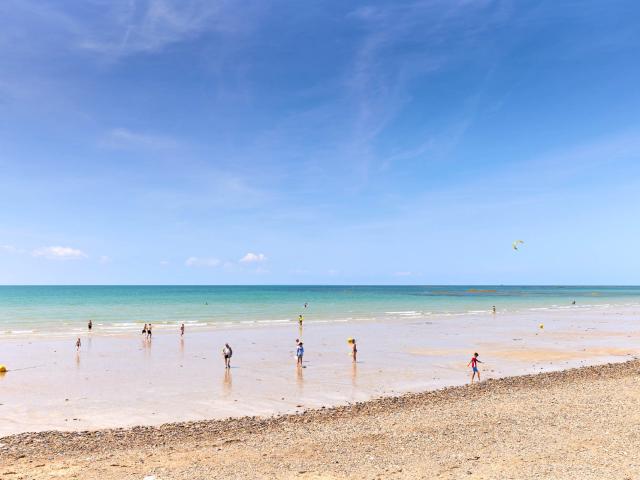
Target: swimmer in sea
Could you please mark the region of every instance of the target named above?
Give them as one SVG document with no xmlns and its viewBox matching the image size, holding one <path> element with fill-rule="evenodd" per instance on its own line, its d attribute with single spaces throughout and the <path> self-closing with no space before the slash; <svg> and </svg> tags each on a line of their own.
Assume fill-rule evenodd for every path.
<svg viewBox="0 0 640 480">
<path fill-rule="evenodd" d="M 484 363 L 479 360 L 478 359 L 478 354 L 476 351 L 473 356 L 469 362 L 467 366 L 471 366 L 472 370 L 471 384 L 472 382 L 473 384 L 475 376 L 477 375 L 478 381 L 480 381 L 480 373 L 477 366 L 478 363 Z"/>
</svg>

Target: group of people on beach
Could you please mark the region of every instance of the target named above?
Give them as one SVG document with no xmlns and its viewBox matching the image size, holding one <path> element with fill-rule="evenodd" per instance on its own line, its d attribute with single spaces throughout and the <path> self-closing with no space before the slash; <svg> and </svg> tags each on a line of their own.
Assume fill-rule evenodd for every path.
<svg viewBox="0 0 640 480">
<path fill-rule="evenodd" d="M 152 325 L 151 323 L 147 324 L 145 323 L 143 328 L 141 332 L 145 340 L 150 341 L 152 338 Z"/>
<path fill-rule="evenodd" d="M 478 358 L 479 355 L 476 351 L 473 355 L 467 366 L 472 368 L 471 383 L 477 378 L 480 382 L 480 373 L 478 367 L 478 363 L 483 363 Z M 295 351 L 296 365 L 299 368 L 303 368 L 304 346 L 303 342 L 298 338 L 295 339 L 296 347 Z M 231 360 L 233 353 L 231 346 L 226 342 L 221 352 L 224 361 L 225 369 L 231 369 Z M 358 351 L 355 338 L 350 338 L 348 342 L 351 348 L 351 354 L 353 364 L 357 362 L 357 353 Z M 150 341 L 152 337 L 152 324 L 145 323 L 142 331 L 145 341 Z M 299 327 L 302 329 L 304 318 L 302 314 L 299 314 L 298 319 Z M 185 326 L 183 322 L 179 328 L 181 339 L 185 333 Z M 76 348 L 78 352 L 81 347 L 81 338 L 77 337 Z M 93 324 L 91 319 L 87 325 L 89 333 L 91 332 Z M 496 313 L 496 308 L 494 305 L 491 312 Z M 304 303 L 304 308 L 307 309 L 308 303 Z"/>
</svg>

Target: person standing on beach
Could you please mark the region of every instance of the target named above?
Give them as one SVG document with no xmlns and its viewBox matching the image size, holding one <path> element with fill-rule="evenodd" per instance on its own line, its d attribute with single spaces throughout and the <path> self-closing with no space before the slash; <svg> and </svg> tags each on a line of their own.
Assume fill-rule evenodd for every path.
<svg viewBox="0 0 640 480">
<path fill-rule="evenodd" d="M 233 352 L 231 348 L 228 343 L 225 343 L 225 346 L 222 351 L 223 356 L 226 369 L 230 369 L 230 362 Z"/>
<path fill-rule="evenodd" d="M 352 357 L 352 361 L 355 363 L 357 360 L 357 349 L 356 342 L 355 337 L 351 343 L 351 347 L 352 351 L 351 353 Z"/>
<path fill-rule="evenodd" d="M 146 323 L 145 323 L 141 333 L 142 333 L 142 334 L 145 338 L 146 340 L 146 336 L 148 327 Z"/>
<path fill-rule="evenodd" d="M 81 345 L 81 341 L 80 337 L 78 337 L 76 343 L 77 351 L 80 351 Z"/>
<path fill-rule="evenodd" d="M 472 368 L 472 372 L 471 383 L 475 382 L 474 381 L 475 376 L 477 375 L 478 381 L 479 382 L 481 381 L 480 377 L 480 373 L 477 366 L 478 363 L 484 363 L 477 359 L 478 355 L 476 351 L 467 366 L 471 366 Z"/>
<path fill-rule="evenodd" d="M 496 309 L 495 304 L 492 308 L 492 313 L 495 314 L 496 314 Z"/>
<path fill-rule="evenodd" d="M 151 340 L 152 334 L 152 324 L 149 323 L 147 329 L 147 339 L 150 340 Z"/>
<path fill-rule="evenodd" d="M 88 326 L 88 330 L 91 331 L 92 329 L 92 320 L 90 319 L 87 326 Z"/>
<path fill-rule="evenodd" d="M 300 328 L 301 326 L 302 328 L 303 322 L 304 319 L 302 314 L 299 314 L 298 320 Z"/>
<path fill-rule="evenodd" d="M 303 358 L 304 352 L 303 342 L 298 342 L 298 344 L 296 350 L 297 365 L 298 367 L 302 367 Z"/>
<path fill-rule="evenodd" d="M 181 337 L 185 335 L 184 334 L 185 328 L 184 323 L 182 323 L 180 329 Z"/>
</svg>

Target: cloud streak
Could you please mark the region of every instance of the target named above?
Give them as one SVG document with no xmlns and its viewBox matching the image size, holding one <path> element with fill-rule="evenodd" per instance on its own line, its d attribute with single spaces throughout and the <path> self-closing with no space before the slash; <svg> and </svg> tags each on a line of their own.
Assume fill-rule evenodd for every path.
<svg viewBox="0 0 640 480">
<path fill-rule="evenodd" d="M 32 255 L 36 257 L 44 258 L 54 260 L 79 260 L 88 258 L 87 254 L 81 250 L 76 248 L 59 246 L 50 246 L 48 247 L 43 247 L 33 250 Z"/>
<path fill-rule="evenodd" d="M 5 245 L 0 245 L 0 252 L 4 252 L 10 254 L 20 254 L 25 253 L 25 250 L 14 246 L 13 245 L 3 244 Z"/>
<path fill-rule="evenodd" d="M 230 27 L 223 22 L 222 16 L 226 2 L 213 0 L 138 0 L 129 2 L 109 3 L 109 9 L 105 12 L 102 28 L 96 28 L 79 40 L 78 46 L 82 49 L 98 53 L 115 60 L 119 58 L 140 53 L 156 53 L 173 44 L 191 39 L 208 30 L 224 30 Z"/>
<path fill-rule="evenodd" d="M 173 149 L 179 144 L 172 138 L 166 136 L 154 135 L 134 131 L 124 128 L 115 128 L 106 133 L 101 142 L 102 147 L 117 149 L 143 149 L 152 150 Z"/>
<path fill-rule="evenodd" d="M 197 257 L 193 256 L 186 259 L 185 264 L 186 267 L 213 268 L 218 267 L 221 263 L 219 259 L 211 257 Z"/>
</svg>

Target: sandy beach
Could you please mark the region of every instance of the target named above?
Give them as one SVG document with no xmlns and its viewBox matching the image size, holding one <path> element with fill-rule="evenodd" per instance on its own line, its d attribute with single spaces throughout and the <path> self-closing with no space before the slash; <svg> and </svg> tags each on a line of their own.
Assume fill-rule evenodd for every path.
<svg viewBox="0 0 640 480">
<path fill-rule="evenodd" d="M 3 342 L 2 360 L 11 370 L 0 378 L 0 435 L 47 430 L 87 430 L 258 415 L 263 416 L 298 412 L 304 409 L 337 406 L 387 396 L 466 384 L 469 380 L 468 360 L 474 351 L 480 352 L 482 379 L 497 378 L 626 360 L 636 355 L 640 333 L 635 322 L 635 308 L 612 307 L 588 311 L 567 310 L 459 317 L 432 316 L 427 320 L 402 319 L 389 322 L 308 323 L 303 330 L 291 324 L 264 327 L 215 329 L 189 332 L 181 339 L 177 331 L 156 332 L 151 343 L 144 342 L 139 335 L 103 336 L 98 332 L 82 335 L 83 346 L 77 354 L 73 339 L 22 339 Z M 295 338 L 305 339 L 305 369 L 296 369 L 294 360 Z M 235 350 L 230 371 L 224 371 L 221 350 L 227 340 Z M 357 337 L 359 348 L 358 364 L 352 364 L 346 338 Z"/>
<path fill-rule="evenodd" d="M 89 432 L 57 432 L 25 434 L 1 438 L 0 454 L 3 460 L 0 474 L 4 478 L 26 479 L 67 478 L 137 479 L 146 477 L 158 479 L 259 478 L 439 478 L 518 479 L 541 478 L 566 479 L 639 478 L 640 456 L 637 449 L 640 394 L 639 361 L 635 361 L 487 381 L 482 384 L 362 402 L 352 405 L 263 419 L 252 417 L 222 421 L 207 421 Z"/>
</svg>

